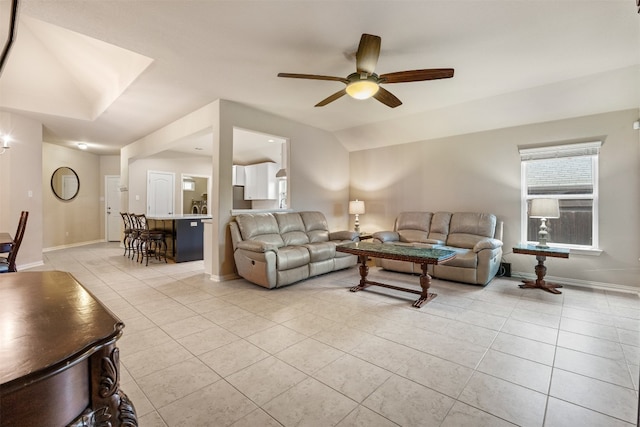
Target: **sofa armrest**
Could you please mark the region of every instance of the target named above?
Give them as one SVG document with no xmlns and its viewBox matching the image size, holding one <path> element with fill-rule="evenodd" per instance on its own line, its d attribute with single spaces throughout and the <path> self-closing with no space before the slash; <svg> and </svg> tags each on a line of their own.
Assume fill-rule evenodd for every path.
<svg viewBox="0 0 640 427">
<path fill-rule="evenodd" d="M 356 241 L 358 237 L 358 233 L 354 231 L 343 230 L 343 231 L 330 232 L 329 235 L 329 240 L 345 240 Z"/>
<path fill-rule="evenodd" d="M 242 249 L 254 252 L 263 253 L 270 251 L 277 251 L 278 247 L 277 245 L 260 241 L 250 240 L 242 241 L 237 243 L 237 249 Z"/>
<path fill-rule="evenodd" d="M 473 249 L 473 251 L 477 253 L 478 252 L 484 249 L 494 249 L 499 248 L 503 246 L 503 242 L 500 240 L 491 238 L 487 238 L 481 240 L 476 243 Z"/>
<path fill-rule="evenodd" d="M 400 237 L 398 233 L 393 231 L 379 231 L 381 232 L 376 232 L 373 234 L 373 238 L 378 240 L 383 243 L 388 242 L 396 242 L 400 240 Z"/>
</svg>

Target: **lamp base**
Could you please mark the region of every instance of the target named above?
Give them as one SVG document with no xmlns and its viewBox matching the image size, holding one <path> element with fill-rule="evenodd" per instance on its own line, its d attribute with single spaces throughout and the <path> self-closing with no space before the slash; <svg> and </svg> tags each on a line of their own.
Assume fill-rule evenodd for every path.
<svg viewBox="0 0 640 427">
<path fill-rule="evenodd" d="M 549 246 L 547 245 L 548 233 L 546 223 L 547 219 L 545 218 L 541 218 L 541 223 L 538 234 L 539 239 L 538 243 L 535 247 L 544 248 L 548 248 Z"/>
</svg>

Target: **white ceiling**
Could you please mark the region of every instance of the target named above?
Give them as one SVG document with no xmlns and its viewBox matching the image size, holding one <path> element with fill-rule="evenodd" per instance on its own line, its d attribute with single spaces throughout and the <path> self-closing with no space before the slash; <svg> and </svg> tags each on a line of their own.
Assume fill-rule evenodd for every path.
<svg viewBox="0 0 640 427">
<path fill-rule="evenodd" d="M 21 0 L 18 37 L 0 80 L 0 109 L 32 117 L 44 123 L 46 141 L 71 146 L 83 140 L 98 154 L 117 153 L 120 148 L 219 98 L 234 101 L 333 132 L 350 151 L 366 148 L 640 106 L 640 20 L 634 0 L 519 0 L 367 1 L 361 0 L 207 1 Z M 374 100 L 359 101 L 344 97 L 322 108 L 312 106 L 343 87 L 342 83 L 278 78 L 277 72 L 322 74 L 345 77 L 356 69 L 353 56 L 362 32 L 382 36 L 382 49 L 376 70 L 379 74 L 410 69 L 455 67 L 453 79 L 386 85 L 404 104 L 393 110 Z M 9 0 L 0 0 L 0 34 L 6 34 Z M 87 116 L 71 113 L 68 103 L 85 97 Z M 66 74 L 62 91 L 50 91 L 44 84 Z M 47 106 L 35 108 L 27 100 Z M 109 100 L 99 89 L 113 95 Z"/>
</svg>

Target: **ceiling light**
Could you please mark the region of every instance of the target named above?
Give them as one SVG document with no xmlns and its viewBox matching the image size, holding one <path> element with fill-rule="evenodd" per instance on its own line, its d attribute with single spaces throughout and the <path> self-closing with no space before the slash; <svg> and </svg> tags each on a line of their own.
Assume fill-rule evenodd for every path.
<svg viewBox="0 0 640 427">
<path fill-rule="evenodd" d="M 80 150 L 86 150 L 88 149 L 88 145 L 85 143 L 78 143 L 77 145 Z"/>
<path fill-rule="evenodd" d="M 346 88 L 347 94 L 356 99 L 368 99 L 377 93 L 379 89 L 378 80 L 377 76 L 373 75 L 368 76 L 365 74 L 361 75 L 357 73 L 354 73 L 349 76 L 349 83 Z"/>
</svg>

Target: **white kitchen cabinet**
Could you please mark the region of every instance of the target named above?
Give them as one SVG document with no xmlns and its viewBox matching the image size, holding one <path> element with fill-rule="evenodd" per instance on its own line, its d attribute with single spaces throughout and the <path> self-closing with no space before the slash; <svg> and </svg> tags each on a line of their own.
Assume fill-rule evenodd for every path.
<svg viewBox="0 0 640 427">
<path fill-rule="evenodd" d="M 244 186 L 245 184 L 245 167 L 240 165 L 233 165 L 232 168 L 232 185 L 235 186 Z"/>
<path fill-rule="evenodd" d="M 244 166 L 245 174 L 245 185 L 244 196 L 245 200 L 277 200 L 278 194 L 278 190 L 276 174 L 280 168 L 279 164 L 272 162 L 267 162 L 251 165 Z"/>
</svg>

